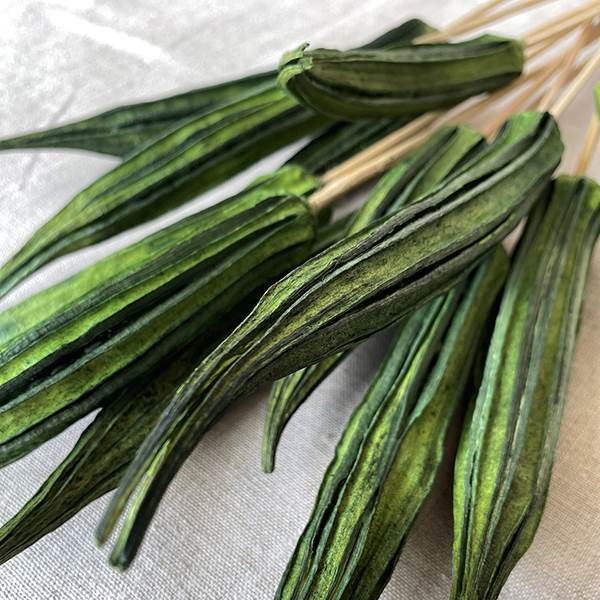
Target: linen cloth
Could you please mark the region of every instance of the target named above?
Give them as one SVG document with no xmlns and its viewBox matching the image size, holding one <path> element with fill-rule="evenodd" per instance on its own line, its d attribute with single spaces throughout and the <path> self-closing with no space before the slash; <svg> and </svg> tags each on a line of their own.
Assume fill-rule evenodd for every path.
<svg viewBox="0 0 600 600">
<path fill-rule="evenodd" d="M 321 479 L 347 419 L 361 397 L 385 349 L 386 335 L 371 339 L 338 368 L 299 411 L 284 434 L 274 475 L 261 474 L 259 463 L 265 391 L 237 403 L 202 441 L 166 494 L 136 562 L 124 575 L 112 570 L 91 536 L 107 499 L 99 499 L 58 530 L 0 568 L 0 597 L 13 600 L 58 599 L 196 599 L 260 600 L 272 597 L 282 572 L 309 515 Z M 352 1 L 188 0 L 3 0 L 0 7 L 0 136 L 61 123 L 117 105 L 224 80 L 275 65 L 282 52 L 308 40 L 315 46 L 349 47 L 365 41 L 414 15 L 440 26 L 476 4 L 457 0 Z M 509 579 L 502 596 L 504 600 L 600 599 L 600 247 L 594 257 L 548 503 L 534 544 Z M 0 259 L 4 261 L 43 223 L 81 189 L 116 163 L 114 158 L 67 150 L 0 153 Z M 383 599 L 440 599 L 448 598 L 452 533 L 450 463 L 446 463 L 435 490 L 418 519 Z M 165 217 L 47 266 L 0 303 L 2 309 L 82 268 L 110 252 L 234 192 L 258 174 L 268 171 L 291 153 L 289 148 Z M 0 519 L 4 522 L 20 508 L 74 444 L 89 417 L 23 459 L 0 471 Z M 592 107 L 589 85 L 560 120 L 568 150 L 562 168 L 572 167 Z M 513 35 L 574 4 L 556 1 L 493 29 Z M 597 152 L 590 174 L 600 178 L 600 156 Z"/>
</svg>

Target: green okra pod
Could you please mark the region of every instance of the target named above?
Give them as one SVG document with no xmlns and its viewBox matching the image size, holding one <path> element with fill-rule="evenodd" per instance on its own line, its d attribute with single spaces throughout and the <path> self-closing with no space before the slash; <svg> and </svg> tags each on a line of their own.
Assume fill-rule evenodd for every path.
<svg viewBox="0 0 600 600">
<path fill-rule="evenodd" d="M 0 529 L 0 563 L 8 560 L 65 522 L 90 502 L 115 487 L 125 468 L 134 457 L 136 449 L 150 431 L 169 398 L 201 358 L 227 332 L 223 328 L 232 328 L 253 305 L 253 299 L 243 291 L 241 305 L 226 314 L 227 318 L 206 319 L 201 335 L 189 349 L 173 357 L 165 367 L 145 372 L 142 382 L 134 381 L 116 393 L 116 400 L 109 399 L 70 453 L 24 507 Z M 61 284 L 23 303 L 20 308 L 0 317 L 0 343 L 26 336 L 31 344 L 38 333 L 38 344 L 47 341 L 43 337 L 62 323 L 85 319 L 90 323 L 89 309 L 107 300 L 106 288 L 112 289 L 109 301 L 120 306 L 110 316 L 113 328 L 121 316 L 131 313 L 131 307 L 136 301 L 143 311 L 160 302 L 169 289 L 169 281 L 191 277 L 191 272 L 181 267 L 182 259 L 191 254 L 200 217 L 192 217 L 149 237 L 132 248 L 103 261 L 72 280 L 70 284 Z M 286 166 L 273 174 L 260 178 L 242 193 L 203 213 L 202 222 L 205 228 L 210 217 L 215 225 L 225 218 L 234 219 L 255 202 L 259 207 L 261 197 L 279 190 L 301 195 L 316 187 L 317 181 L 298 167 Z M 323 233 L 326 226 L 317 231 L 317 243 L 327 247 L 336 233 Z M 90 343 L 75 338 L 70 341 L 70 347 Z M 122 299 L 126 291 L 135 290 L 137 285 L 137 294 L 129 294 L 128 303 Z M 144 290 L 138 290 L 144 272 L 146 285 Z M 310 154 L 308 150 L 302 154 L 309 159 Z M 327 132 L 328 143 L 334 138 Z"/>
<path fill-rule="evenodd" d="M 190 373 L 199 357 L 207 351 L 205 347 L 192 347 L 185 352 L 173 357 L 168 366 L 125 388 L 97 414 L 93 421 L 84 431 L 69 454 L 57 467 L 23 508 L 0 528 L 0 564 L 6 562 L 66 522 L 87 505 L 116 487 L 120 478 L 145 437 L 151 430 L 172 394 Z M 203 336 L 205 343 L 209 343 L 214 334 L 214 343 L 222 337 L 225 332 L 206 330 Z M 235 323 L 234 315 L 228 315 L 228 319 L 221 319 L 218 323 Z"/>
<path fill-rule="evenodd" d="M 0 268 L 0 297 L 45 264 L 61 256 L 100 241 L 169 210 L 214 186 L 285 144 L 304 135 L 322 123 L 275 87 L 271 87 L 190 121 L 138 152 L 104 175 L 74 197 L 58 214 L 37 230 L 26 244 Z"/>
<path fill-rule="evenodd" d="M 160 499 L 172 477 L 213 422 L 233 400 L 262 382 L 272 381 L 353 346 L 370 335 L 392 324 L 454 285 L 467 274 L 517 225 L 546 187 L 564 149 L 556 123 L 548 113 L 526 113 L 510 119 L 485 151 L 425 198 L 377 222 L 305 262 L 270 288 L 245 320 L 199 366 L 178 391 L 123 478 L 98 531 L 98 540 L 105 541 L 131 496 L 135 497 L 110 560 L 123 568 L 133 559 Z"/>
<path fill-rule="evenodd" d="M 313 190 L 318 181 L 298 167 L 288 166 L 259 180 L 239 195 L 170 226 L 94 264 L 69 279 L 22 302 L 0 315 L 0 464 L 5 464 L 23 455 L 105 401 L 137 378 L 143 377 L 189 343 L 200 338 L 215 320 L 223 319 L 240 302 L 309 256 L 314 239 L 316 223 L 305 201 L 289 195 Z"/>
<path fill-rule="evenodd" d="M 172 129 L 196 116 L 238 100 L 244 96 L 271 86 L 276 74 L 274 70 L 223 83 L 198 89 L 155 100 L 121 106 L 75 122 L 2 140 L 0 140 L 0 150 L 35 148 L 74 148 L 123 157 L 148 144 Z"/>
<path fill-rule="evenodd" d="M 56 468 L 29 501 L 8 521 L 0 527 L 0 564 L 9 560 L 66 522 L 87 505 L 116 487 L 126 468 L 133 458 L 139 446 L 152 429 L 173 393 L 191 372 L 199 359 L 207 354 L 250 311 L 254 298 L 249 296 L 223 318 L 207 322 L 201 338 L 174 356 L 164 367 L 146 374 L 143 379 L 127 386 L 101 408 L 91 424 L 85 429 L 68 455 Z"/>
<path fill-rule="evenodd" d="M 463 432 L 455 467 L 454 490 L 454 537 L 452 599 L 483 600 L 497 598 L 510 572 L 532 542 L 544 508 L 563 408 L 590 259 L 600 228 L 600 185 L 588 178 L 560 176 L 554 183 L 551 192 L 531 215 L 519 244 L 497 317 L 480 388 L 470 420 Z"/>
<path fill-rule="evenodd" d="M 125 157 L 193 118 L 273 85 L 277 76 L 277 70 L 270 71 L 207 87 L 197 89 L 156 100 L 122 106 L 76 122 L 0 141 L 0 150 L 20 148 L 76 148 Z M 411 19 L 367 44 L 364 48 L 399 47 L 434 29 L 418 19 Z"/>
<path fill-rule="evenodd" d="M 347 227 L 346 234 L 350 235 L 361 230 L 383 215 L 391 213 L 422 197 L 424 193 L 430 191 L 453 172 L 484 148 L 483 136 L 470 127 L 445 127 L 434 134 L 421 146 L 404 158 L 380 180 L 365 203 Z M 347 356 L 348 351 L 328 357 L 318 364 L 309 366 L 275 383 L 268 401 L 262 452 L 262 467 L 267 472 L 273 471 L 276 448 L 284 428 L 293 414 L 330 372 Z"/>
<path fill-rule="evenodd" d="M 483 329 L 508 271 L 508 259 L 502 248 L 497 248 L 489 259 L 477 269 L 469 282 L 463 282 L 417 311 L 404 322 L 367 394 L 352 416 L 337 447 L 335 456 L 324 477 L 313 512 L 282 578 L 276 596 L 279 600 L 322 599 L 374 600 L 379 597 L 392 572 L 414 519 L 431 489 L 442 456 L 447 430 L 463 393 Z"/>
<path fill-rule="evenodd" d="M 351 119 L 405 116 L 449 106 L 474 95 L 500 88 L 521 74 L 524 62 L 522 46 L 519 41 L 490 35 L 485 35 L 475 39 L 458 43 L 420 44 L 394 49 L 376 49 L 341 51 L 325 49 L 307 50 L 307 44 L 284 55 L 280 64 L 279 82 L 304 105 L 317 112 L 334 118 Z"/>
</svg>

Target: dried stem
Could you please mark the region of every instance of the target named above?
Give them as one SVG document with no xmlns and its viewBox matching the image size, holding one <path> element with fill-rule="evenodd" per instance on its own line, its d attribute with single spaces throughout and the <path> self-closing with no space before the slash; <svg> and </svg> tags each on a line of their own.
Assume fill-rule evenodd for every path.
<svg viewBox="0 0 600 600">
<path fill-rule="evenodd" d="M 600 120 L 594 110 L 594 113 L 587 129 L 582 147 L 577 163 L 575 171 L 576 174 L 583 175 L 587 172 L 589 164 L 592 158 L 600 136 Z"/>
<path fill-rule="evenodd" d="M 322 188 L 310 196 L 309 203 L 312 211 L 317 213 L 337 199 L 390 168 L 399 158 L 425 141 L 431 133 L 430 127 L 422 131 L 400 144 L 375 157 L 369 161 L 357 166 L 354 170 L 326 183 Z"/>
<path fill-rule="evenodd" d="M 495 9 L 503 4 L 506 4 L 509 0 L 489 0 L 479 6 L 466 13 L 451 23 L 450 25 L 443 29 L 444 33 L 451 35 L 453 31 L 464 26 Z"/>
<path fill-rule="evenodd" d="M 556 76 L 538 105 L 538 110 L 543 111 L 548 110 L 562 88 L 572 75 L 573 66 L 580 52 L 587 44 L 591 37 L 591 33 L 595 30 L 593 26 L 589 24 L 580 32 L 575 41 L 564 57 L 558 75 Z"/>
<path fill-rule="evenodd" d="M 480 28 L 515 15 L 534 6 L 546 3 L 553 0 L 520 0 L 520 1 L 510 5 L 488 13 L 496 4 L 486 7 L 485 11 L 474 17 L 467 19 L 462 23 L 454 24 L 439 32 L 433 32 L 420 37 L 416 42 L 423 43 L 432 43 L 444 41 L 453 36 L 467 33 Z"/>
<path fill-rule="evenodd" d="M 568 87 L 553 105 L 550 111 L 557 119 L 560 116 L 586 83 L 600 63 L 600 48 L 598 48 L 586 62 L 577 76 L 576 76 Z"/>
<path fill-rule="evenodd" d="M 527 47 L 531 48 L 550 39 L 554 40 L 584 23 L 591 21 L 600 14 L 600 2 L 593 0 L 592 2 L 576 9 L 562 14 L 527 33 L 523 39 Z"/>
<path fill-rule="evenodd" d="M 323 175 L 322 180 L 327 182 L 337 178 L 345 176 L 366 161 L 375 157 L 392 147 L 402 142 L 416 134 L 421 130 L 430 125 L 437 119 L 440 113 L 433 112 L 422 115 L 365 149 L 339 165 L 331 169 Z"/>
</svg>

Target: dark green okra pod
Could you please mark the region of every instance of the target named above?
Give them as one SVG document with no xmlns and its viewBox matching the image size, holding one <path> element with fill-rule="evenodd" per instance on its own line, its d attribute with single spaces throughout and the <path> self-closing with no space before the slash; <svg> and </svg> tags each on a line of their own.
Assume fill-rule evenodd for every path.
<svg viewBox="0 0 600 600">
<path fill-rule="evenodd" d="M 518 248 L 502 300 L 486 362 L 482 382 L 471 419 L 463 433 L 455 468 L 454 495 L 454 542 L 452 598 L 456 600 L 491 600 L 497 598 L 510 572 L 532 542 L 544 508 L 563 408 L 590 259 L 600 228 L 600 185 L 587 178 L 561 176 L 554 182 L 552 192 L 531 214 Z"/>
<path fill-rule="evenodd" d="M 405 116 L 452 105 L 471 96 L 502 87 L 521 74 L 524 62 L 522 47 L 518 41 L 490 35 L 485 35 L 467 42 L 414 45 L 392 50 L 386 49 L 340 51 L 325 49 L 307 50 L 307 44 L 284 55 L 280 64 L 279 82 L 304 105 L 315 111 L 331 117 L 349 119 Z"/>
<path fill-rule="evenodd" d="M 370 335 L 392 324 L 463 279 L 518 223 L 546 187 L 564 149 L 556 123 L 549 114 L 527 113 L 509 119 L 491 146 L 474 161 L 425 198 L 377 222 L 310 259 L 270 288 L 243 323 L 201 363 L 185 384 L 181 386 L 124 477 L 99 528 L 98 537 L 104 542 L 131 495 L 135 496 L 111 560 L 123 568 L 133 559 L 149 522 L 169 482 L 211 424 L 235 398 L 262 382 L 272 381 L 353 346 Z"/>
<path fill-rule="evenodd" d="M 445 437 L 456 408 L 463 395 L 472 363 L 486 322 L 508 271 L 508 260 L 504 251 L 499 248 L 478 268 L 468 283 L 462 283 L 417 311 L 403 324 L 368 392 L 350 420 L 322 482 L 313 512 L 283 576 L 276 597 L 280 600 L 323 599 L 373 600 L 379 597 L 392 572 L 414 519 L 430 491 L 443 454 Z"/>
<path fill-rule="evenodd" d="M 151 430 L 171 396 L 192 370 L 198 359 L 206 353 L 207 347 L 194 346 L 174 357 L 167 366 L 147 375 L 142 382 L 137 382 L 127 387 L 98 412 L 94 420 L 84 431 L 69 454 L 57 467 L 23 508 L 0 528 L 0 564 L 6 562 L 66 522 L 87 505 L 116 487 L 126 468 L 133 458 L 139 446 Z M 203 332 L 203 341 L 209 348 L 221 339 L 226 332 L 217 328 L 225 324 L 233 325 L 247 312 L 245 308 L 238 318 L 233 314 L 214 323 L 216 330 Z"/>
<path fill-rule="evenodd" d="M 473 156 L 483 149 L 483 136 L 470 127 L 446 127 L 431 136 L 424 144 L 404 158 L 380 180 L 367 200 L 349 224 L 345 234 L 350 235 L 361 230 L 383 215 L 391 213 L 423 196 Z M 323 361 L 305 368 L 275 383 L 271 392 L 268 403 L 262 452 L 262 468 L 267 472 L 273 471 L 276 449 L 284 427 L 296 410 L 335 367 L 347 357 L 348 351 L 328 357 Z"/>
<path fill-rule="evenodd" d="M 0 150 L 32 148 L 74 148 L 123 157 L 142 147 L 194 117 L 230 103 L 250 94 L 271 86 L 276 75 L 276 71 L 270 71 L 219 84 L 194 90 L 155 100 L 121 106 L 75 122 L 45 130 L 29 133 L 8 139 L 0 140 Z"/>
<path fill-rule="evenodd" d="M 187 121 L 209 111 L 238 100 L 247 95 L 273 85 L 277 76 L 277 70 L 263 73 L 155 100 L 118 107 L 86 119 L 53 128 L 0 141 L 0 149 L 29 148 L 77 148 L 121 156 L 129 155 Z M 398 47 L 434 29 L 418 19 L 411 19 L 369 43 L 364 48 Z"/>
</svg>

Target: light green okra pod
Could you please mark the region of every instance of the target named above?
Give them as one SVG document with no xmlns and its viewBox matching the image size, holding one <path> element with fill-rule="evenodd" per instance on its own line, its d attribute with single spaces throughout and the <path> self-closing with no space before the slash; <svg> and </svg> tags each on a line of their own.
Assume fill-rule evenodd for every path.
<svg viewBox="0 0 600 600">
<path fill-rule="evenodd" d="M 174 356 L 168 364 L 122 390 L 101 409 L 92 422 L 83 432 L 73 448 L 32 497 L 13 517 L 0 527 L 0 564 L 8 561 L 66 522 L 86 506 L 116 487 L 120 478 L 133 458 L 139 446 L 151 430 L 166 405 L 169 398 L 190 373 L 199 358 L 206 354 L 250 309 L 245 304 L 229 313 L 226 319 L 219 319 L 207 324 L 202 336 L 203 344 L 190 347 L 185 351 Z"/>
<path fill-rule="evenodd" d="M 36 231 L 27 243 L 0 268 L 0 296 L 6 293 L 21 281 L 49 262 L 61 256 L 103 240 L 129 228 L 156 217 L 214 186 L 273 151 L 313 130 L 322 123 L 285 94 L 273 86 L 192 120 L 134 154 L 79 193 L 56 215 Z"/>
<path fill-rule="evenodd" d="M 589 178 L 561 176 L 554 183 L 550 194 L 532 213 L 520 242 L 502 300 L 486 362 L 482 383 L 470 421 L 463 432 L 455 467 L 454 498 L 454 542 L 452 599 L 484 600 L 497 598 L 510 572 L 532 542 L 543 511 L 566 394 L 568 379 L 591 254 L 600 229 L 600 186 Z"/>
<path fill-rule="evenodd" d="M 242 301 L 308 257 L 314 241 L 316 223 L 305 201 L 288 194 L 312 191 L 318 181 L 298 167 L 286 166 L 272 175 L 261 178 L 242 193 L 156 233 L 104 259 L 63 282 L 28 299 L 0 315 L 0 465 L 15 460 L 113 396 L 127 384 L 146 375 L 190 342 L 200 340 L 206 327 L 225 316 Z"/>
</svg>

